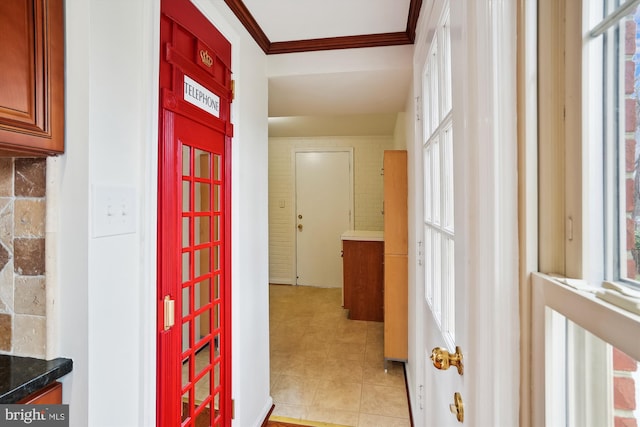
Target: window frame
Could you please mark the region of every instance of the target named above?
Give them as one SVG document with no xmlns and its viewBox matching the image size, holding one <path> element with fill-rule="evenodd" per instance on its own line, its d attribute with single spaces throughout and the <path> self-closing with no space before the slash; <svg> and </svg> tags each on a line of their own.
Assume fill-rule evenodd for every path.
<svg viewBox="0 0 640 427">
<path fill-rule="evenodd" d="M 522 361 L 523 366 L 530 369 L 529 384 L 531 403 L 530 416 L 523 425 L 553 425 L 550 415 L 565 416 L 573 408 L 587 408 L 580 399 L 587 399 L 585 395 L 567 398 L 566 387 L 577 387 L 576 379 L 581 378 L 587 383 L 611 367 L 604 364 L 600 370 L 588 367 L 575 357 L 565 357 L 564 346 L 568 341 L 583 347 L 573 347 L 574 354 L 599 354 L 602 361 L 607 357 L 601 346 L 580 338 L 581 332 L 563 332 L 561 324 L 549 316 L 550 309 L 640 361 L 640 340 L 630 340 L 628 336 L 640 336 L 640 317 L 595 297 L 593 291 L 601 286 L 602 280 L 611 280 L 615 249 L 605 233 L 611 233 L 614 216 L 612 194 L 605 191 L 605 176 L 612 183 L 613 157 L 609 156 L 609 166 L 603 167 L 603 147 L 584 142 L 592 135 L 603 135 L 602 122 L 588 118 L 603 113 L 602 94 L 593 79 L 602 81 L 602 66 L 597 64 L 602 57 L 602 46 L 589 41 L 589 32 L 597 18 L 587 13 L 588 0 L 582 2 L 547 0 L 538 0 L 538 7 L 522 9 L 521 31 L 534 29 L 537 44 L 524 41 L 525 52 L 520 53 L 519 60 L 526 63 L 520 70 L 521 116 L 525 123 L 520 135 L 520 151 L 530 153 L 535 148 L 538 156 L 534 165 L 521 157 L 520 167 L 536 168 L 535 178 L 528 174 L 520 183 L 520 191 L 528 191 L 532 178 L 538 181 L 537 200 L 527 199 L 521 206 L 520 217 L 538 219 L 537 233 L 531 233 L 531 222 L 521 227 L 521 235 L 526 239 L 521 248 L 521 256 L 536 251 L 537 259 L 526 263 L 522 281 L 532 293 L 524 297 L 531 302 L 530 329 L 525 334 L 531 334 L 531 359 Z M 592 405 L 593 415 L 578 422 L 569 418 L 568 425 L 588 426 L 585 420 L 606 419 L 613 406 Z M 582 279 L 579 283 L 590 288 L 575 289 L 558 281 L 558 276 Z M 553 370 L 559 365 L 573 368 L 569 375 L 575 382 L 566 384 L 563 377 Z M 527 87 L 527 79 L 538 73 L 535 88 Z M 598 399 L 609 400 L 609 390 L 598 390 Z M 540 108 L 527 108 L 530 97 L 535 97 Z M 530 50 L 535 48 L 537 55 L 531 67 Z M 523 130 L 536 123 L 537 134 Z M 529 214 L 533 208 L 538 214 Z M 537 49 L 538 44 L 546 49 Z"/>
</svg>

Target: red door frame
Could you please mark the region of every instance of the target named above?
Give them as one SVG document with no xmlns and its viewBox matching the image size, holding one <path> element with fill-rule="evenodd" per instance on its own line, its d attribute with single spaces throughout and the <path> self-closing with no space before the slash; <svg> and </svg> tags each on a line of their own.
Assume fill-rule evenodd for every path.
<svg viewBox="0 0 640 427">
<path fill-rule="evenodd" d="M 181 345 L 182 331 L 180 319 L 176 316 L 175 326 L 164 331 L 164 296 L 169 295 L 179 311 L 181 306 L 181 290 L 175 286 L 181 284 L 181 265 L 179 261 L 173 262 L 166 260 L 177 260 L 176 249 L 182 247 L 181 236 L 181 215 L 177 208 L 181 205 L 182 169 L 175 163 L 181 156 L 179 144 L 167 143 L 166 138 L 173 138 L 174 114 L 180 114 L 224 134 L 223 219 L 222 290 L 224 300 L 221 312 L 220 352 L 225 361 L 220 371 L 222 392 L 220 404 L 220 412 L 224 426 L 230 426 L 232 416 L 231 383 L 231 147 L 233 128 L 230 122 L 230 105 L 232 101 L 231 60 L 231 45 L 189 0 L 161 0 L 159 148 L 158 239 L 157 382 L 157 426 L 180 426 L 181 384 Z M 181 76 L 186 72 L 220 97 L 220 114 L 219 119 L 183 101 Z"/>
</svg>

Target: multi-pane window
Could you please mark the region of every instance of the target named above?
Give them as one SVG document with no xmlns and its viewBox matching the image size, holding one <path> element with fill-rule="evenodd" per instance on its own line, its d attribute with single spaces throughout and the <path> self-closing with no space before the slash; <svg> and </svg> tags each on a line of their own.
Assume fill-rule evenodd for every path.
<svg viewBox="0 0 640 427">
<path fill-rule="evenodd" d="M 638 119 L 640 87 L 640 56 L 636 45 L 639 41 L 640 13 L 639 0 L 590 0 L 588 14 L 590 27 L 587 57 L 600 66 L 600 70 L 593 72 L 587 69 L 587 82 L 594 87 L 589 94 L 589 100 L 598 100 L 594 104 L 600 107 L 587 109 L 587 121 L 602 122 L 601 135 L 587 135 L 587 144 L 592 147 L 602 147 L 604 179 L 603 199 L 605 232 L 604 278 L 634 288 L 640 284 L 640 180 L 638 155 L 640 151 L 640 123 Z M 607 412 L 607 420 L 616 424 L 635 425 L 640 418 L 640 414 L 635 401 L 640 394 L 640 376 L 636 361 L 611 349 L 610 345 L 604 345 L 607 354 L 613 353 L 613 367 L 604 361 L 606 368 L 605 382 L 614 390 L 613 408 Z M 619 303 L 608 298 L 608 302 Z M 628 361 L 624 365 L 621 360 Z"/>
<path fill-rule="evenodd" d="M 586 258 L 590 264 L 602 264 L 601 270 L 589 275 L 590 279 L 602 278 L 633 287 L 640 287 L 640 163 L 640 122 L 638 118 L 640 87 L 640 53 L 637 48 L 640 23 L 640 0 L 586 0 L 583 5 L 586 15 L 584 60 L 583 67 L 585 82 L 582 98 L 583 112 L 583 130 L 585 169 L 583 180 L 588 208 L 584 214 L 589 221 L 587 231 L 591 244 L 587 246 Z"/>
<path fill-rule="evenodd" d="M 605 265 L 605 275 L 610 280 L 619 280 L 631 285 L 638 285 L 640 278 L 640 181 L 638 156 L 640 148 L 638 135 L 640 131 L 638 116 L 638 96 L 640 92 L 640 58 L 636 50 L 640 17 L 638 6 L 639 1 L 628 1 L 623 3 L 619 0 L 595 0 L 591 2 L 590 15 L 593 25 L 590 32 L 589 52 L 597 61 L 600 57 L 601 73 L 591 73 L 589 81 L 602 89 L 593 91 L 593 95 L 600 98 L 601 111 L 592 108 L 589 119 L 599 120 L 603 123 L 601 137 L 604 157 L 605 185 L 605 222 L 608 226 L 605 240 L 609 242 Z M 588 143 L 600 145 L 600 138 L 596 135 Z"/>
<path fill-rule="evenodd" d="M 453 342 L 455 334 L 455 313 L 454 309 L 455 285 L 454 269 L 453 164 L 452 112 L 451 89 L 451 62 L 449 16 L 448 9 L 443 15 L 433 39 L 423 72 L 423 103 L 422 107 L 423 138 L 424 202 L 425 270 L 425 297 L 444 335 Z"/>
</svg>

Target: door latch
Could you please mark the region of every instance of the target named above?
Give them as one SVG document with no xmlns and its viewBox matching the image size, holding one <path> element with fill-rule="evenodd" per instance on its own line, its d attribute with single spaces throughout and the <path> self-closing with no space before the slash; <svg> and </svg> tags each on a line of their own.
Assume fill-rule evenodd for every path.
<svg viewBox="0 0 640 427">
<path fill-rule="evenodd" d="M 175 300 L 172 300 L 168 294 L 164 299 L 164 330 L 166 331 L 172 327 L 175 323 Z"/>
<path fill-rule="evenodd" d="M 454 395 L 454 404 L 450 404 L 450 412 L 455 415 L 456 415 L 456 419 L 461 423 L 465 422 L 464 421 L 464 406 L 461 395 L 459 392 L 455 392 Z"/>
</svg>

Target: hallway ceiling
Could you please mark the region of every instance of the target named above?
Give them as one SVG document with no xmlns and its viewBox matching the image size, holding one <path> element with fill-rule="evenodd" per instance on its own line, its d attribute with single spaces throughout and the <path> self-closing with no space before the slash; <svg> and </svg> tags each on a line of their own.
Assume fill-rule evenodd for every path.
<svg viewBox="0 0 640 427">
<path fill-rule="evenodd" d="M 393 134 L 392 117 L 404 110 L 412 74 L 412 60 L 416 26 L 423 0 L 223 0 L 268 56 L 269 96 L 269 117 L 288 118 L 277 121 L 279 136 L 294 136 L 316 120 L 314 134 L 324 128 L 328 136 L 347 132 L 354 134 Z M 341 123 L 332 127 L 332 117 Z M 366 116 L 371 116 L 371 125 L 367 126 Z M 352 129 L 346 129 L 344 124 L 352 122 Z M 270 119 L 270 130 L 274 125 Z M 358 118 L 350 121 L 349 117 Z"/>
<path fill-rule="evenodd" d="M 423 0 L 322 0 L 224 0 L 266 54 L 273 54 L 333 49 L 357 48 L 409 44 L 413 43 L 415 36 L 415 28 Z"/>
</svg>

